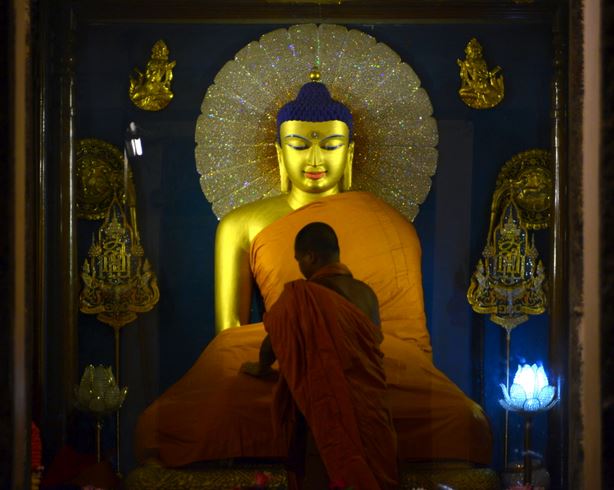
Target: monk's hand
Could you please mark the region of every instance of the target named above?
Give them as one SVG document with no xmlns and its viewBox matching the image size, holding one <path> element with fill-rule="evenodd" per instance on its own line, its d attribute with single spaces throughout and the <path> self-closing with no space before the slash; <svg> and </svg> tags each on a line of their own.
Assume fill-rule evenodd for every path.
<svg viewBox="0 0 614 490">
<path fill-rule="evenodd" d="M 260 378 L 271 377 L 277 375 L 277 371 L 270 366 L 263 365 L 259 362 L 251 362 L 249 361 L 242 364 L 240 368 L 240 372 L 248 375 Z"/>
</svg>

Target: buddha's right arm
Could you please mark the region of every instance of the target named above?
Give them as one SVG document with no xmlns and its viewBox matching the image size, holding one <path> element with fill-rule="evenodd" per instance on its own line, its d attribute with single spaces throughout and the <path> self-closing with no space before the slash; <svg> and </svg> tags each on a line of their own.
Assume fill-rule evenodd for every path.
<svg viewBox="0 0 614 490">
<path fill-rule="evenodd" d="M 227 217 L 220 222 L 216 235 L 215 250 L 215 304 L 216 334 L 225 329 L 248 323 L 251 303 L 251 298 L 253 285 L 251 271 L 249 263 L 249 250 L 250 244 L 245 224 L 240 220 L 227 219 Z"/>
</svg>

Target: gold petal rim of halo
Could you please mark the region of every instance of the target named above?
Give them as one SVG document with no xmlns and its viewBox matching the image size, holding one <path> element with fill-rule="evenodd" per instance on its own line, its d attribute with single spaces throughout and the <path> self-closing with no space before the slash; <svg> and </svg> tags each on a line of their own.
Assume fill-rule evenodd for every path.
<svg viewBox="0 0 614 490">
<path fill-rule="evenodd" d="M 125 202 L 125 197 L 123 189 L 124 183 L 124 164 L 123 155 L 120 149 L 111 143 L 95 138 L 84 138 L 76 141 L 76 172 L 77 194 L 76 206 L 78 218 L 90 220 L 100 220 L 105 218 L 109 207 L 116 193 Z"/>
<path fill-rule="evenodd" d="M 204 95 L 195 131 L 195 160 L 203 192 L 218 219 L 245 203 L 280 194 L 278 177 L 271 166 L 276 159 L 273 143 L 277 132 L 275 115 L 283 105 L 294 98 L 301 86 L 319 73 L 319 80 L 326 84 L 334 98 L 348 106 L 354 117 L 354 139 L 358 150 L 354 158 L 355 190 L 369 191 L 390 204 L 412 221 L 429 191 L 436 167 L 433 163 L 433 152 L 437 154 L 438 130 L 430 100 L 413 69 L 390 48 L 366 33 L 334 24 L 299 24 L 265 33 L 256 41 L 250 42 L 220 69 Z M 377 181 L 367 178 L 371 151 L 376 151 L 380 162 L 403 156 L 403 160 L 386 167 Z M 398 178 L 400 165 L 406 168 L 406 174 L 418 173 L 429 178 L 414 182 Z M 237 189 L 240 182 L 244 190 L 225 195 L 212 189 Z M 387 121 L 387 128 L 394 128 L 392 137 L 380 127 L 383 121 Z"/>
</svg>

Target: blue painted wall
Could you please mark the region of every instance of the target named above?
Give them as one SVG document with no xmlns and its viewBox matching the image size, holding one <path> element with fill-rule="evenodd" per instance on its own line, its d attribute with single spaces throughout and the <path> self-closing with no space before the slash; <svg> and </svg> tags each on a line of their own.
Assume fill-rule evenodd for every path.
<svg viewBox="0 0 614 490">
<path fill-rule="evenodd" d="M 100 138 L 121 147 L 128 122 L 135 121 L 144 129 L 145 156 L 132 164 L 138 196 L 139 226 L 146 254 L 158 275 L 161 297 L 159 306 L 122 330 L 122 383 L 131 387 L 122 420 L 124 467 L 134 465 L 130 436 L 139 411 L 188 370 L 213 336 L 213 243 L 217 221 L 200 189 L 194 158 L 194 130 L 203 97 L 218 70 L 243 46 L 279 25 L 206 25 L 122 24 L 83 26 L 77 37 L 76 126 L 77 138 Z M 422 239 L 425 301 L 436 364 L 471 397 L 483 404 L 493 424 L 495 439 L 494 466 L 502 466 L 503 410 L 498 406 L 499 384 L 505 377 L 505 344 L 502 330 L 484 317 L 473 313 L 465 298 L 469 278 L 485 244 L 491 198 L 498 170 L 512 155 L 530 148 L 548 148 L 550 143 L 550 103 L 551 49 L 550 26 L 545 24 L 452 24 L 376 25 L 355 26 L 387 44 L 414 68 L 431 98 L 440 132 L 440 159 L 432 190 L 414 222 Z M 463 48 L 473 35 L 483 44 L 488 65 L 501 65 L 505 77 L 506 97 L 497 108 L 478 112 L 465 106 L 457 95 L 459 83 L 456 58 L 464 58 Z M 143 68 L 155 40 L 164 39 L 170 50 L 170 59 L 177 61 L 172 88 L 176 96 L 164 111 L 150 113 L 137 109 L 128 99 L 129 76 L 135 67 Z M 90 363 L 113 364 L 113 330 L 89 315 L 79 316 L 80 368 Z M 515 329 L 512 339 L 512 369 L 521 361 L 534 362 L 547 359 L 547 318 L 544 314 Z M 78 221 L 80 264 L 85 259 L 92 235 L 100 223 Z M 537 419 L 536 424 L 536 451 L 544 452 L 546 420 Z M 521 447 L 518 419 L 511 415 L 512 454 Z M 547 232 L 539 232 L 538 246 L 547 266 Z"/>
</svg>

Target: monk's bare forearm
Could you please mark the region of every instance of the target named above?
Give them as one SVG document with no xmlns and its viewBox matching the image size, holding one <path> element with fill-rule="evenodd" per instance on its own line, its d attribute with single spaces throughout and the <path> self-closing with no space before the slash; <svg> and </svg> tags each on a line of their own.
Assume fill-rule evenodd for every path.
<svg viewBox="0 0 614 490">
<path fill-rule="evenodd" d="M 276 356 L 273 350 L 269 335 L 267 335 L 261 344 L 259 358 L 259 363 L 263 366 L 270 367 L 276 360 Z"/>
</svg>

